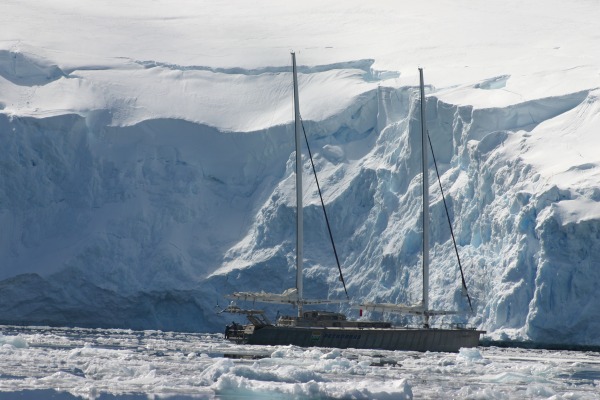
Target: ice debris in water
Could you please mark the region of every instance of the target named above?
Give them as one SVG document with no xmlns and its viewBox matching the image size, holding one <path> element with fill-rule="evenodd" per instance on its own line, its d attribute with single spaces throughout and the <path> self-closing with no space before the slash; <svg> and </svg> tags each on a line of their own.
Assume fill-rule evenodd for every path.
<svg viewBox="0 0 600 400">
<path fill-rule="evenodd" d="M 332 349 L 331 351 L 321 356 L 321 359 L 335 359 L 341 356 L 341 351 L 338 349 Z"/>
<path fill-rule="evenodd" d="M 202 398 L 319 399 L 399 399 L 426 398 L 514 399 L 597 399 L 600 365 L 598 353 L 494 348 L 463 349 L 458 354 L 429 352 L 425 353 L 314 348 L 305 349 L 293 346 L 240 346 L 229 343 L 218 337 L 153 332 L 144 334 L 126 331 L 82 330 L 3 327 L 4 333 L 0 347 L 0 392 L 18 395 L 23 389 L 52 391 L 59 387 L 65 392 L 91 400 L 107 394 L 118 397 L 128 393 L 152 396 L 180 395 L 184 398 Z M 14 348 L 15 337 L 30 347 Z M 198 354 L 189 359 L 186 354 Z"/>
<path fill-rule="evenodd" d="M 483 359 L 483 358 L 479 350 L 475 348 L 461 348 L 457 357 L 462 359 L 471 360 L 479 360 Z"/>
<path fill-rule="evenodd" d="M 8 345 L 13 347 L 16 348 L 26 348 L 28 347 L 28 343 L 19 335 L 15 336 L 5 336 L 0 334 L 0 346 Z"/>
</svg>

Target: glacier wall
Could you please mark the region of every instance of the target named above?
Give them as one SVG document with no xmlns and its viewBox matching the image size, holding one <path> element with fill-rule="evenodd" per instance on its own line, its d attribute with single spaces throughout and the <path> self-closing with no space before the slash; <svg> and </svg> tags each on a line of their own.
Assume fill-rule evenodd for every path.
<svg viewBox="0 0 600 400">
<path fill-rule="evenodd" d="M 294 284 L 294 221 L 293 140 L 291 123 L 276 123 L 251 131 L 225 131 L 204 123 L 177 118 L 147 118 L 131 124 L 117 124 L 114 111 L 136 105 L 120 104 L 78 113 L 54 113 L 48 117 L 0 114 L 0 294 L 0 322 L 15 324 L 57 324 L 144 329 L 219 331 L 228 317 L 214 311 L 227 302 L 223 295 L 239 289 L 281 292 Z M 429 88 L 427 115 L 430 134 L 476 313 L 444 319 L 475 324 L 497 339 L 529 339 L 537 342 L 600 345 L 596 332 L 600 312 L 594 305 L 600 281 L 598 266 L 599 227 L 597 165 L 592 159 L 551 172 L 539 161 L 540 143 L 575 120 L 588 122 L 579 130 L 596 132 L 598 100 L 593 90 L 484 109 L 446 101 L 443 94 Z M 350 294 L 354 300 L 411 303 L 419 301 L 421 288 L 420 143 L 416 87 L 388 87 L 383 84 L 353 95 L 348 105 L 305 122 Z M 340 298 L 342 294 L 309 163 L 305 157 L 306 296 Z M 432 307 L 467 311 L 437 181 L 431 168 Z M 472 91 L 500 90 L 509 77 L 503 76 L 475 84 Z M 342 64 L 325 68 L 329 72 L 354 67 Z M 554 178 L 562 174 L 579 176 L 574 180 Z M 271 74 L 279 79 L 279 72 L 264 71 L 260 80 Z"/>
</svg>

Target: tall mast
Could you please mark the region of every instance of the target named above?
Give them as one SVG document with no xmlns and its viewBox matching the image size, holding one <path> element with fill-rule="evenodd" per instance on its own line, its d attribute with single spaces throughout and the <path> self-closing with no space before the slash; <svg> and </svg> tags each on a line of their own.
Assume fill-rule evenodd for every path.
<svg viewBox="0 0 600 400">
<path fill-rule="evenodd" d="M 303 309 L 302 305 L 303 297 L 303 216 L 302 193 L 302 168 L 301 145 L 301 135 L 302 127 L 299 108 L 298 83 L 295 52 L 291 53 L 293 69 L 293 90 L 294 106 L 295 128 L 296 178 L 296 206 L 297 210 L 296 233 L 296 285 L 298 300 L 298 317 L 302 317 Z"/>
<path fill-rule="evenodd" d="M 429 310 L 429 217 L 429 194 L 428 171 L 428 144 L 426 124 L 424 84 L 423 69 L 419 67 L 420 81 L 420 102 L 421 124 L 422 152 L 422 164 L 423 206 L 423 264 L 422 268 L 423 278 L 423 292 L 422 305 L 425 311 L 425 325 L 428 326 L 429 322 L 429 317 L 427 313 Z"/>
</svg>

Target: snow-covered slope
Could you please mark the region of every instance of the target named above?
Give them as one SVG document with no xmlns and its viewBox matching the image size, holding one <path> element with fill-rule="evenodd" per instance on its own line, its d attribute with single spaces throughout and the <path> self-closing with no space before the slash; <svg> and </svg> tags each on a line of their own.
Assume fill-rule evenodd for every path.
<svg viewBox="0 0 600 400">
<path fill-rule="evenodd" d="M 415 302 L 420 292 L 420 177 L 417 99 L 417 65 L 426 67 L 428 126 L 476 312 L 467 318 L 496 338 L 524 338 L 544 342 L 600 345 L 597 333 L 600 312 L 594 304 L 600 282 L 599 136 L 600 38 L 595 27 L 600 11 L 595 2 L 490 1 L 485 3 L 436 1 L 413 5 L 382 2 L 376 7 L 356 2 L 308 2 L 294 6 L 270 0 L 257 7 L 242 2 L 134 1 L 114 8 L 109 1 L 62 1 L 41 6 L 31 1 L 3 2 L 0 6 L 0 275 L 0 322 L 215 331 L 226 321 L 213 310 L 233 290 L 281 291 L 293 285 L 294 227 L 292 107 L 289 49 L 296 49 L 300 67 L 300 103 L 350 294 L 356 301 Z M 305 158 L 306 294 L 342 295 L 309 164 Z M 435 308 L 466 310 L 442 200 L 432 167 L 432 302 Z"/>
</svg>

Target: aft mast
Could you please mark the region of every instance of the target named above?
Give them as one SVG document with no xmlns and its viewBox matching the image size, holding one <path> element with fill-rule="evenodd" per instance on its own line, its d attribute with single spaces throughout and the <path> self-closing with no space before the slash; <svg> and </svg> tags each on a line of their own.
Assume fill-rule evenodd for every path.
<svg viewBox="0 0 600 400">
<path fill-rule="evenodd" d="M 301 318 L 303 311 L 303 215 L 302 192 L 302 165 L 301 142 L 301 137 L 302 125 L 300 117 L 297 72 L 295 54 L 293 51 L 291 54 L 293 70 L 293 97 L 294 107 L 295 129 L 296 189 L 296 209 L 297 207 L 296 222 L 296 285 L 298 300 L 298 317 Z"/>
<path fill-rule="evenodd" d="M 422 163 L 422 208 L 423 228 L 422 239 L 423 244 L 422 253 L 422 299 L 420 304 L 414 306 L 401 304 L 379 303 L 362 303 L 353 307 L 364 309 L 369 311 L 419 315 L 423 316 L 425 328 L 429 328 L 429 317 L 437 315 L 447 315 L 456 314 L 456 311 L 438 311 L 430 310 L 429 305 L 429 250 L 430 246 L 429 231 L 430 222 L 429 199 L 428 158 L 428 150 L 429 144 L 426 123 L 426 103 L 424 87 L 423 69 L 419 67 L 420 85 L 420 117 L 421 121 Z"/>
</svg>

